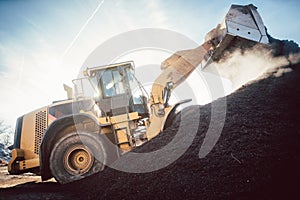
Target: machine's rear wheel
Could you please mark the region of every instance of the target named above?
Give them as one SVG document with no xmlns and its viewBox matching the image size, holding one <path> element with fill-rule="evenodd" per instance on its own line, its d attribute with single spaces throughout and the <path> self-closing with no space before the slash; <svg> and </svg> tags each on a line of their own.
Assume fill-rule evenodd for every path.
<svg viewBox="0 0 300 200">
<path fill-rule="evenodd" d="M 57 181 L 63 184 L 67 183 L 84 178 L 91 175 L 95 173 L 103 170 L 106 158 L 106 154 L 103 142 L 98 135 L 95 135 L 87 133 L 80 133 L 80 136 L 75 132 L 62 137 L 58 141 L 54 146 L 51 153 L 50 160 L 50 166 L 51 172 Z"/>
</svg>

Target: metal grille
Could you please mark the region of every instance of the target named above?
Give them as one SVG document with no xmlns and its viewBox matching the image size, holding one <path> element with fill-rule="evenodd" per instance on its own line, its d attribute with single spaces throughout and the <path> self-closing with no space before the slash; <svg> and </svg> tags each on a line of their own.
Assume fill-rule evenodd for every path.
<svg viewBox="0 0 300 200">
<path fill-rule="evenodd" d="M 42 137 L 44 132 L 47 127 L 47 112 L 45 111 L 39 111 L 35 116 L 35 138 L 34 149 L 34 153 L 39 154 L 39 149 Z"/>
</svg>

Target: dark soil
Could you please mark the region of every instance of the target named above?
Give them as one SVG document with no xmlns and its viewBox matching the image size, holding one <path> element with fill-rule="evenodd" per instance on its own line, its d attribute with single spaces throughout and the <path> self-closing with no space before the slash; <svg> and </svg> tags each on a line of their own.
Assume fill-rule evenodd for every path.
<svg viewBox="0 0 300 200">
<path fill-rule="evenodd" d="M 10 188 L 0 189 L 0 199 L 91 199 L 278 199 L 297 198 L 299 192 L 300 164 L 300 86 L 300 65 L 293 65 L 293 71 L 285 73 L 278 77 L 278 73 L 286 68 L 280 68 L 271 73 L 267 74 L 265 78 L 248 85 L 240 89 L 226 98 L 227 104 L 227 114 L 224 128 L 217 143 L 209 154 L 203 158 L 199 159 L 199 151 L 210 122 L 211 104 L 203 106 L 192 106 L 183 110 L 180 117 L 175 120 L 174 125 L 148 143 L 134 151 L 139 152 L 149 152 L 164 146 L 173 138 L 180 126 L 184 130 L 174 148 L 180 148 L 189 141 L 189 132 L 191 126 L 198 125 L 198 131 L 187 151 L 178 159 L 166 167 L 159 170 L 147 173 L 127 173 L 108 168 L 104 171 L 80 181 L 66 185 L 60 185 L 56 183 L 28 183 Z M 125 155 L 120 162 L 125 165 L 134 164 L 134 157 Z M 200 113 L 200 122 L 195 116 Z M 154 157 L 152 159 L 169 159 Z M 148 163 L 152 163 L 151 158 Z"/>
</svg>

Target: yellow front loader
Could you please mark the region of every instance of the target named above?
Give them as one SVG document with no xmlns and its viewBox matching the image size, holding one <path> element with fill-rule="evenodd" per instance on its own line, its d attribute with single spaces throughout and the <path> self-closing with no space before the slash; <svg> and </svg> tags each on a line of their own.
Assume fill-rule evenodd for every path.
<svg viewBox="0 0 300 200">
<path fill-rule="evenodd" d="M 170 120 L 175 113 L 177 106 L 190 100 L 183 101 L 171 106 L 168 101 L 172 90 L 186 79 L 193 71 L 198 66 L 209 71 L 209 63 L 220 59 L 225 51 L 231 48 L 242 48 L 252 46 L 258 43 L 268 44 L 268 40 L 262 20 L 254 5 L 241 6 L 237 5 L 232 5 L 223 22 L 207 34 L 205 42 L 197 48 L 177 52 L 161 64 L 162 72 L 153 84 L 150 98 L 148 98 L 141 84 L 134 76 L 134 65 L 132 61 L 89 68 L 83 72 L 84 78 L 74 80 L 74 95 L 68 95 L 71 99 L 55 102 L 48 106 L 39 109 L 18 118 L 16 125 L 12 154 L 12 158 L 8 166 L 9 174 L 17 174 L 27 172 L 33 172 L 41 175 L 43 181 L 53 177 L 60 183 L 66 183 L 81 179 L 102 170 L 120 156 L 155 137 L 171 124 Z"/>
</svg>

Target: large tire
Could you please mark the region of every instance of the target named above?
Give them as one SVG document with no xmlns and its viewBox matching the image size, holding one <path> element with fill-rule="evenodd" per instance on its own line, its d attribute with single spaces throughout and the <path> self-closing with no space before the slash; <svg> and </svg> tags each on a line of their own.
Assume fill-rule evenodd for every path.
<svg viewBox="0 0 300 200">
<path fill-rule="evenodd" d="M 106 156 L 105 148 L 104 144 L 99 135 L 97 135 L 86 133 L 80 133 L 80 136 L 75 132 L 66 135 L 59 139 L 52 149 L 50 157 L 50 169 L 52 174 L 59 183 L 63 184 L 79 180 L 103 170 L 105 165 L 107 154 Z"/>
</svg>

